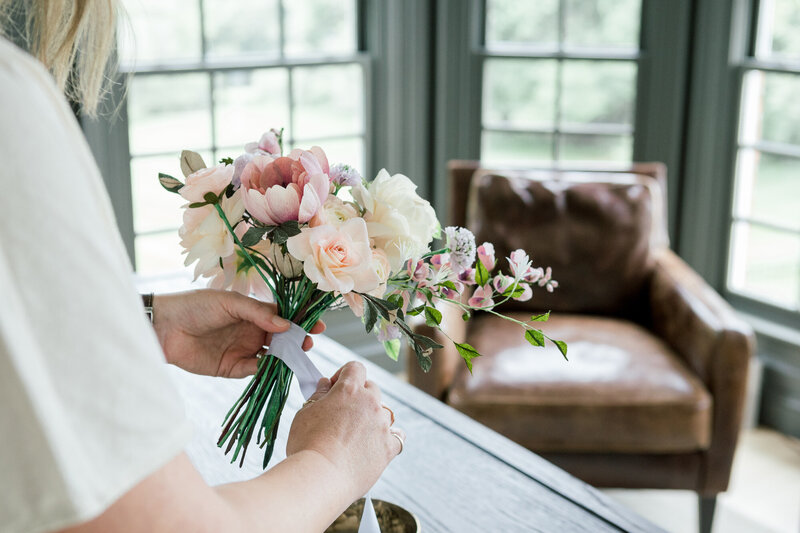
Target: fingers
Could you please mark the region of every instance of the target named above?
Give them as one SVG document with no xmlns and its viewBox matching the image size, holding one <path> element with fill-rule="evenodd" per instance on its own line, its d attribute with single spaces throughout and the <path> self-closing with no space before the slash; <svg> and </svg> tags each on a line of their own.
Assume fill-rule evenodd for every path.
<svg viewBox="0 0 800 533">
<path fill-rule="evenodd" d="M 330 390 L 332 385 L 330 379 L 323 377 L 318 382 L 317 387 L 314 393 L 310 396 L 308 400 L 316 401 L 324 397 Z"/>
<path fill-rule="evenodd" d="M 256 357 L 242 358 L 232 367 L 228 375 L 229 378 L 241 378 L 253 375 L 257 372 L 259 361 Z"/>
<path fill-rule="evenodd" d="M 322 321 L 320 320 L 314 325 L 310 331 L 311 334 L 318 334 L 324 332 L 326 329 L 326 324 Z"/>
<path fill-rule="evenodd" d="M 259 301 L 255 299 L 232 292 L 226 292 L 230 296 L 227 300 L 227 310 L 230 315 L 241 320 L 249 321 L 265 331 L 274 333 L 283 332 L 289 329 L 290 325 L 289 321 L 278 316 L 275 305 Z"/>
<path fill-rule="evenodd" d="M 333 387 L 350 386 L 364 387 L 366 383 L 366 369 L 363 364 L 356 361 L 352 361 L 345 364 L 331 379 Z"/>
</svg>

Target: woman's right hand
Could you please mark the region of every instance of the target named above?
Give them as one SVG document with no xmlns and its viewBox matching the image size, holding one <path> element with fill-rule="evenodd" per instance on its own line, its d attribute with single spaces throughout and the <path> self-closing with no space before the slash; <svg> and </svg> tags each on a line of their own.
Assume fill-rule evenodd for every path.
<svg viewBox="0 0 800 533">
<path fill-rule="evenodd" d="M 380 390 L 376 384 L 367 380 L 365 367 L 359 362 L 349 362 L 330 378 L 322 378 L 310 400 L 315 400 L 298 411 L 291 426 L 287 446 L 287 457 L 304 450 L 316 452 L 330 461 L 341 475 L 349 477 L 354 491 L 354 499 L 363 496 L 377 480 L 390 461 L 401 452 L 401 444 L 392 432 L 405 441 L 405 434 L 401 429 L 390 426 L 392 416 L 388 410 L 382 407 Z"/>
</svg>

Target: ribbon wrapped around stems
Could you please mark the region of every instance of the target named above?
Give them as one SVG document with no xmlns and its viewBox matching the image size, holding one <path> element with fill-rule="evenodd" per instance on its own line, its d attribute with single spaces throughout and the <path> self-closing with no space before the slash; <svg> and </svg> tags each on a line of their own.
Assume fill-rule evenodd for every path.
<svg viewBox="0 0 800 533">
<path fill-rule="evenodd" d="M 304 399 L 308 400 L 316 390 L 317 384 L 323 376 L 302 348 L 303 343 L 307 333 L 303 328 L 292 322 L 290 329 L 284 332 L 273 334 L 267 353 L 282 360 L 296 376 Z M 365 497 L 365 504 L 359 527 L 359 533 L 380 533 L 380 529 L 369 493 Z"/>
</svg>

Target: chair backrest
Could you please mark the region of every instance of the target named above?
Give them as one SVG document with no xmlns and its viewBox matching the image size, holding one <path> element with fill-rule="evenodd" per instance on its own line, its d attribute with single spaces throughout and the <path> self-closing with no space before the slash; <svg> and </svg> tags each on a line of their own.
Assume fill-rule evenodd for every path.
<svg viewBox="0 0 800 533">
<path fill-rule="evenodd" d="M 535 266 L 551 266 L 560 286 L 553 294 L 538 290 L 531 302 L 507 304 L 507 309 L 534 310 L 620 315 L 637 314 L 644 305 L 646 284 L 652 272 L 654 249 L 667 246 L 664 192 L 665 168 L 659 164 L 639 165 L 625 172 L 561 170 L 503 170 L 483 169 L 473 162 L 451 163 L 451 214 L 453 223 L 461 223 L 475 232 L 478 242 L 492 241 L 501 266 L 506 269 L 506 258 L 513 249 L 522 248 L 530 253 Z"/>
</svg>

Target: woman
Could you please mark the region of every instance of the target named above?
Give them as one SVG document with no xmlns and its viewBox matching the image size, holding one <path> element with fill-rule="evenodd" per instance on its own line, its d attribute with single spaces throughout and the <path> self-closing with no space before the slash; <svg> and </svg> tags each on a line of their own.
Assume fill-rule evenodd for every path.
<svg viewBox="0 0 800 533">
<path fill-rule="evenodd" d="M 39 62 L 0 36 L 0 386 L 0 532 L 70 531 L 77 532 L 321 531 L 353 500 L 363 495 L 402 448 L 402 433 L 392 436 L 388 412 L 380 407 L 380 392 L 357 362 L 346 365 L 329 379 L 322 379 L 313 398 L 318 400 L 299 411 L 291 428 L 285 460 L 254 480 L 209 488 L 182 452 L 189 438 L 181 401 L 165 375 L 164 360 L 196 373 L 236 377 L 252 374 L 257 366 L 254 355 L 271 334 L 288 329 L 268 305 L 237 294 L 206 290 L 155 298 L 153 326 L 147 322 L 131 281 L 129 265 L 98 170 L 63 94 L 64 90 L 90 114 L 96 109 L 112 43 L 116 6 L 112 0 L 37 0 L 23 3 L 30 8 L 30 49 Z M 1 22 L 13 20 L 7 0 L 0 0 Z"/>
</svg>

